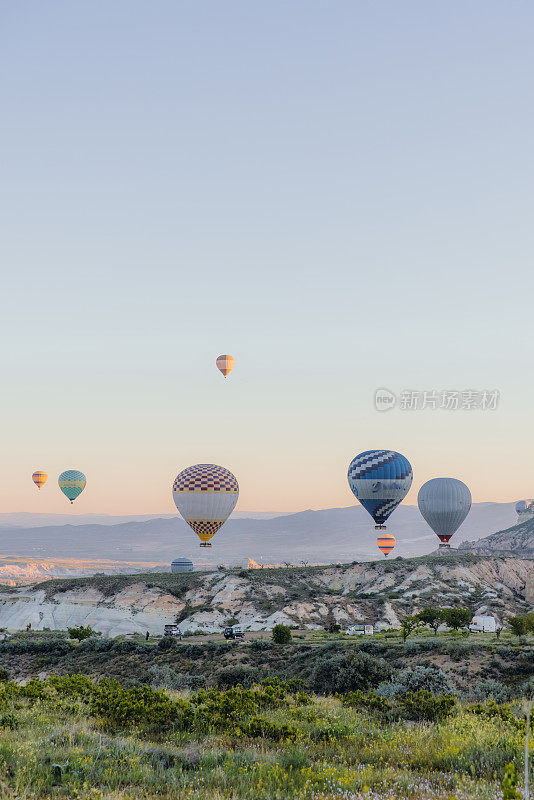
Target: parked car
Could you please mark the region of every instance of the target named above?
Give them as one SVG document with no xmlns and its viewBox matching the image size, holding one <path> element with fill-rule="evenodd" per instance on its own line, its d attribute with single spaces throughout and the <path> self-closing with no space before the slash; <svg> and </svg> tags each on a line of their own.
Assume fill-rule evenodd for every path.
<svg viewBox="0 0 534 800">
<path fill-rule="evenodd" d="M 179 628 L 177 624 L 166 624 L 164 627 L 164 636 L 181 636 L 181 633 Z"/>
<path fill-rule="evenodd" d="M 244 638 L 245 634 L 241 626 L 239 625 L 230 626 L 225 628 L 223 634 L 227 640 L 232 640 L 240 638 Z"/>
<path fill-rule="evenodd" d="M 469 632 L 497 632 L 497 625 L 495 617 L 483 615 L 480 615 L 473 618 L 469 626 Z"/>
<path fill-rule="evenodd" d="M 367 624 L 357 624 L 349 627 L 345 632 L 349 635 L 374 635 L 374 626 Z"/>
</svg>

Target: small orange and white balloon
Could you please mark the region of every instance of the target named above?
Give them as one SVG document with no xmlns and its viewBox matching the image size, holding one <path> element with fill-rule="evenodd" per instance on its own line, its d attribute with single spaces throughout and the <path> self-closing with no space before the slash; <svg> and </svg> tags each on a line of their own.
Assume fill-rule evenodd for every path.
<svg viewBox="0 0 534 800">
<path fill-rule="evenodd" d="M 377 537 L 377 545 L 386 558 L 394 548 L 396 544 L 396 540 L 394 536 L 385 532 Z"/>
<path fill-rule="evenodd" d="M 220 355 L 216 360 L 216 365 L 225 378 L 226 378 L 235 365 L 235 359 L 230 355 Z"/>
<path fill-rule="evenodd" d="M 47 473 L 41 470 L 38 470 L 33 473 L 32 479 L 39 491 L 46 482 L 48 477 Z"/>
</svg>

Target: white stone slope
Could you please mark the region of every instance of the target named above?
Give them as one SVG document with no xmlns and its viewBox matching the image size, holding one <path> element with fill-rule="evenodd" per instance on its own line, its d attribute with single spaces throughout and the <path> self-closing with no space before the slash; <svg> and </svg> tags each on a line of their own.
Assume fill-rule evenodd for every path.
<svg viewBox="0 0 534 800">
<path fill-rule="evenodd" d="M 243 626 L 251 631 L 268 630 L 279 622 L 300 628 L 321 628 L 330 614 L 343 626 L 356 622 L 369 621 L 380 626 L 398 626 L 400 618 L 426 605 L 453 605 L 460 602 L 469 605 L 475 613 L 493 612 L 500 618 L 530 609 L 525 594 L 525 586 L 530 585 L 534 561 L 511 558 L 482 558 L 473 563 L 444 559 L 398 562 L 370 562 L 313 570 L 230 571 L 204 573 L 199 580 L 196 572 L 190 589 L 178 598 L 165 589 L 134 578 L 120 591 L 106 595 L 87 579 L 77 587 L 63 591 L 32 587 L 5 590 L 0 595 L 0 626 L 11 631 L 25 629 L 29 622 L 34 630 L 46 628 L 55 630 L 87 624 L 107 636 L 132 633 L 162 634 L 164 624 L 180 620 L 181 631 L 219 632 L 230 617 L 236 617 Z"/>
</svg>

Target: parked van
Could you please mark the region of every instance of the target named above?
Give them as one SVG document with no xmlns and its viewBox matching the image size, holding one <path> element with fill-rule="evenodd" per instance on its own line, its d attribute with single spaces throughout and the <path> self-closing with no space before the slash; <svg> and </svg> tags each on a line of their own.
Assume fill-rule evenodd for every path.
<svg viewBox="0 0 534 800">
<path fill-rule="evenodd" d="M 177 624 L 166 624 L 164 627 L 164 636 L 180 636 L 180 632 L 179 628 Z"/>
<path fill-rule="evenodd" d="M 352 625 L 346 630 L 346 634 L 351 635 L 374 635 L 374 626 L 366 624 L 359 624 L 357 625 Z"/>
<path fill-rule="evenodd" d="M 469 626 L 469 632 L 496 632 L 497 626 L 495 617 L 491 616 L 486 616 L 482 615 L 473 618 Z"/>
</svg>

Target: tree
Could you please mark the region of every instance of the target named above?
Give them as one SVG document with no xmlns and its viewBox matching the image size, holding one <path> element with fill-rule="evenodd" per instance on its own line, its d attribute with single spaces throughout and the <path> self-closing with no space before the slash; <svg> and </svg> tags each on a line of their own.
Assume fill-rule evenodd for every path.
<svg viewBox="0 0 534 800">
<path fill-rule="evenodd" d="M 329 610 L 325 621 L 325 630 L 331 633 L 338 633 L 341 629 L 341 627 L 336 621 L 332 610 Z"/>
<path fill-rule="evenodd" d="M 401 635 L 404 643 L 408 637 L 421 623 L 418 615 L 413 615 L 411 616 L 406 616 L 401 622 Z"/>
<path fill-rule="evenodd" d="M 530 628 L 529 623 L 528 616 L 518 615 L 508 619 L 508 625 L 511 629 L 512 633 L 518 637 L 522 637 L 528 633 Z"/>
<path fill-rule="evenodd" d="M 95 635 L 95 632 L 90 626 L 84 627 L 81 625 L 78 627 L 68 628 L 68 634 L 71 639 L 76 639 L 79 641 L 81 641 Z"/>
<path fill-rule="evenodd" d="M 274 642 L 278 644 L 285 644 L 290 642 L 292 637 L 290 627 L 282 624 L 278 624 L 273 627 L 272 633 L 272 637 Z"/>
<path fill-rule="evenodd" d="M 442 610 L 443 620 L 448 627 L 455 630 L 466 627 L 472 621 L 472 613 L 470 609 L 454 608 L 446 608 Z"/>
<path fill-rule="evenodd" d="M 438 629 L 443 621 L 443 613 L 442 609 L 431 607 L 426 607 L 416 615 L 420 619 L 421 623 L 428 626 L 434 630 L 436 636 Z"/>
</svg>

